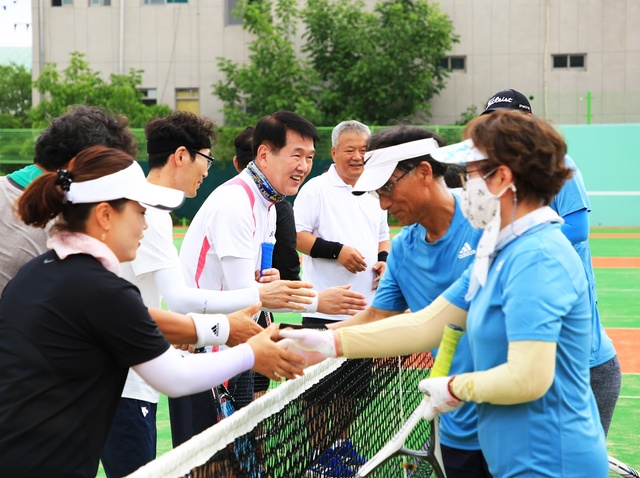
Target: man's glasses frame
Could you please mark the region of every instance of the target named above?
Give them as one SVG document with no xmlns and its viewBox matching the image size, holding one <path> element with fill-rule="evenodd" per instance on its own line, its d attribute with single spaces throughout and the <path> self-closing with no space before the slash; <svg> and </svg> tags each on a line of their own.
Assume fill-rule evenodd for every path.
<svg viewBox="0 0 640 478">
<path fill-rule="evenodd" d="M 381 196 L 388 197 L 392 197 L 392 188 L 403 178 L 408 174 L 416 168 L 413 168 L 406 171 L 400 176 L 392 182 L 383 186 L 376 190 L 370 192 L 371 195 L 377 199 Z"/>
<path fill-rule="evenodd" d="M 209 170 L 214 160 L 214 158 L 203 153 L 197 150 L 189 148 L 187 148 L 188 150 L 189 151 L 197 155 L 204 157 L 207 161 L 206 169 Z"/>
</svg>

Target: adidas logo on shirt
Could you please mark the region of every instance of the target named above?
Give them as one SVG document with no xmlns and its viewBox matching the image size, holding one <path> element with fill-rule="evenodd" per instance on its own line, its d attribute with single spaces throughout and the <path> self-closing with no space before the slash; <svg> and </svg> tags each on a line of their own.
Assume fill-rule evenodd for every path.
<svg viewBox="0 0 640 478">
<path fill-rule="evenodd" d="M 459 252 L 458 258 L 461 259 L 468 257 L 475 254 L 476 250 L 471 248 L 471 247 L 468 242 L 465 242 L 463 246 Z"/>
<path fill-rule="evenodd" d="M 216 337 L 219 336 L 219 323 L 217 323 L 211 328 L 212 332 Z"/>
</svg>

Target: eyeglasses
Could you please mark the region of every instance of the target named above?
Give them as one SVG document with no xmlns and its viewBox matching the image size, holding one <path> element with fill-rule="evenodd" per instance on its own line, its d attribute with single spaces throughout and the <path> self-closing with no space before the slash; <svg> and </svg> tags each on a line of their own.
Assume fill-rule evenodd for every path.
<svg viewBox="0 0 640 478">
<path fill-rule="evenodd" d="M 378 200 L 381 196 L 388 197 L 392 197 L 392 188 L 403 178 L 414 169 L 411 169 L 406 171 L 399 177 L 392 182 L 383 186 L 375 191 L 370 191 L 370 194 Z"/>
<path fill-rule="evenodd" d="M 464 173 L 459 173 L 461 184 L 464 189 L 466 187 L 466 183 L 470 180 L 470 175 L 477 172 L 481 173 L 483 169 L 479 168 L 471 171 L 467 171 Z M 498 168 L 496 167 L 484 175 L 480 176 L 483 180 L 487 179 L 490 176 L 496 172 Z"/>
<path fill-rule="evenodd" d="M 197 155 L 199 155 L 203 157 L 207 160 L 206 170 L 209 170 L 214 160 L 214 158 L 203 153 L 197 150 L 187 148 L 189 151 Z"/>
</svg>

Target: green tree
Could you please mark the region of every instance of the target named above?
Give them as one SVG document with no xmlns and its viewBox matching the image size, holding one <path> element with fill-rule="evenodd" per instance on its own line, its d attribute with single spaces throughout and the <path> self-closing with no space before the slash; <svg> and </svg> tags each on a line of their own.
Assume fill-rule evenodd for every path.
<svg viewBox="0 0 640 478">
<path fill-rule="evenodd" d="M 100 73 L 91 69 L 83 54 L 73 51 L 69 65 L 61 74 L 53 63 L 47 64 L 34 84 L 35 88 L 45 97 L 31 110 L 30 117 L 34 127 L 44 127 L 54 118 L 65 112 L 70 105 L 80 104 L 100 106 L 128 117 L 131 127 L 142 127 L 152 118 L 156 116 L 165 116 L 171 111 L 167 105 L 158 105 L 148 106 L 142 103 L 142 93 L 138 88 L 142 83 L 141 70 L 130 69 L 129 74 L 125 75 L 111 74 L 108 82 L 101 78 Z"/>
<path fill-rule="evenodd" d="M 457 39 L 449 18 L 436 5 L 424 0 L 385 0 L 376 4 L 374 11 L 367 11 L 363 0 L 309 0 L 303 11 L 297 11 L 295 0 L 266 0 L 261 2 L 249 2 L 241 6 L 244 28 L 256 37 L 249 47 L 251 52 L 248 64 L 240 65 L 226 59 L 218 59 L 219 68 L 226 78 L 214 85 L 214 94 L 223 101 L 225 118 L 230 124 L 241 125 L 253 123 L 260 116 L 279 109 L 292 109 L 319 124 L 333 124 L 346 118 L 353 118 L 372 124 L 384 125 L 402 121 L 423 122 L 430 114 L 429 100 L 444 87 L 447 71 L 440 63 Z M 293 41 L 298 23 L 305 24 L 303 52 L 296 52 Z"/>
<path fill-rule="evenodd" d="M 320 94 L 320 106 L 329 125 L 349 117 L 373 124 L 383 125 L 403 121 L 422 121 L 430 115 L 430 99 L 444 87 L 447 70 L 441 66 L 441 61 L 457 39 L 448 16 L 440 10 L 437 4 L 422 0 L 390 0 L 378 2 L 372 12 L 366 12 L 362 0 L 309 0 L 303 15 L 307 27 L 304 50 L 308 55 L 323 84 Z"/>
<path fill-rule="evenodd" d="M 28 119 L 29 111 L 31 107 L 31 91 L 32 85 L 31 74 L 24 66 L 11 63 L 8 65 L 0 65 L 0 128 L 26 128 L 30 126 Z"/>
<path fill-rule="evenodd" d="M 473 119 L 478 116 L 478 111 L 476 105 L 471 105 L 460 115 L 460 119 L 455 122 L 455 125 L 464 126 Z"/>
<path fill-rule="evenodd" d="M 256 37 L 248 46 L 250 52 L 248 64 L 240 65 L 224 58 L 218 58 L 218 66 L 226 78 L 212 85 L 214 94 L 223 101 L 225 120 L 229 125 L 242 126 L 255 123 L 261 116 L 280 110 L 292 110 L 315 122 L 321 122 L 323 118 L 316 104 L 315 93 L 318 83 L 317 76 L 306 60 L 298 56 L 293 43 L 299 18 L 295 0 L 266 0 L 258 2 L 249 1 L 240 4 L 243 18 L 243 28 Z"/>
</svg>

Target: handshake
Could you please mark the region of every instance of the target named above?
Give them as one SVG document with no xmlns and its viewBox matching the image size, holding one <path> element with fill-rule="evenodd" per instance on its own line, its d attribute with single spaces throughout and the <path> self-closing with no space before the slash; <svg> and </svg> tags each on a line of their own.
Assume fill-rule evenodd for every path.
<svg viewBox="0 0 640 478">
<path fill-rule="evenodd" d="M 284 339 L 278 342 L 278 346 L 286 350 L 294 353 L 304 358 L 306 367 L 322 362 L 325 358 L 338 356 L 338 347 L 336 342 L 337 338 L 335 332 L 331 330 L 299 329 L 300 330 L 289 329 L 279 330 L 279 336 Z"/>
</svg>

